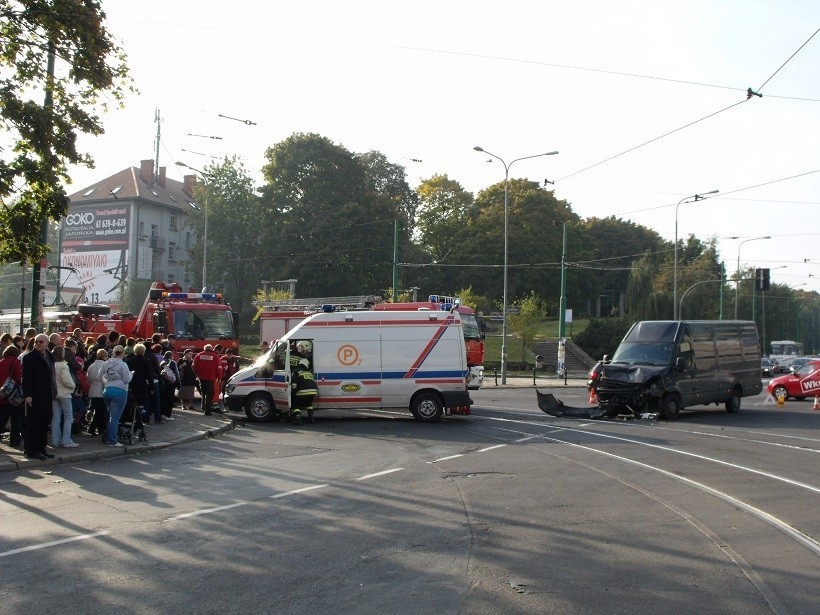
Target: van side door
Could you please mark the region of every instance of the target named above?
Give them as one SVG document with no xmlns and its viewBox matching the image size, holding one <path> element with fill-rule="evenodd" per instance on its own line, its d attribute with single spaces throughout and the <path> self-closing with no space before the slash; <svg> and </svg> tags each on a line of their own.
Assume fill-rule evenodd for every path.
<svg viewBox="0 0 820 615">
<path fill-rule="evenodd" d="M 692 336 L 692 344 L 694 355 L 693 401 L 692 405 L 713 403 L 717 395 L 717 359 L 713 332 L 711 324 L 707 322 L 701 323 L 691 323 L 689 328 Z"/>
<path fill-rule="evenodd" d="M 694 353 L 691 333 L 687 325 L 685 326 L 674 361 L 673 373 L 676 381 L 677 388 L 681 396 L 681 407 L 687 407 L 696 403 L 695 382 L 695 366 Z M 685 367 L 684 371 L 678 371 L 677 367 L 680 358 L 683 360 Z"/>
</svg>

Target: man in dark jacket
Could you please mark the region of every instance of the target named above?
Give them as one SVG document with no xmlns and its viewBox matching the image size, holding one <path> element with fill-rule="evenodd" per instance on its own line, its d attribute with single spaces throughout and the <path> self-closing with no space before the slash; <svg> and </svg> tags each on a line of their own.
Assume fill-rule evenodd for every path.
<svg viewBox="0 0 820 615">
<path fill-rule="evenodd" d="M 54 365 L 47 351 L 48 337 L 42 333 L 35 336 L 34 349 L 23 356 L 22 367 L 22 384 L 26 410 L 26 422 L 25 455 L 29 458 L 42 460 L 55 457 L 46 451 L 48 431 L 50 427 L 52 415 L 52 402 L 57 396 L 57 390 Z"/>
</svg>

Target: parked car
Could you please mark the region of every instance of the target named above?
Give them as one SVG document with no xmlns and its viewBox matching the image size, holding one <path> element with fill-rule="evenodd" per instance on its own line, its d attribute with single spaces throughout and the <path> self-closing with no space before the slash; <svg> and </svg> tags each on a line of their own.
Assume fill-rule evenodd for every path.
<svg viewBox="0 0 820 615">
<path fill-rule="evenodd" d="M 802 400 L 808 397 L 820 396 L 820 360 L 813 359 L 797 369 L 794 373 L 784 375 L 773 378 L 768 385 L 768 391 L 774 397 L 792 398 Z"/>
<path fill-rule="evenodd" d="M 801 357 L 794 359 L 789 367 L 789 372 L 793 373 L 800 367 L 812 360 L 811 357 Z"/>
<path fill-rule="evenodd" d="M 774 376 L 779 372 L 777 362 L 767 358 L 761 358 L 761 373 L 763 378 L 770 378 Z"/>
</svg>

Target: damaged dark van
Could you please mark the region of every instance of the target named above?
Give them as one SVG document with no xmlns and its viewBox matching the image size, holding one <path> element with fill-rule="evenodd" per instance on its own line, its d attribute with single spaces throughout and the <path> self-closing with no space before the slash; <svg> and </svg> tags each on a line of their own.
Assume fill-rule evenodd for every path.
<svg viewBox="0 0 820 615">
<path fill-rule="evenodd" d="M 598 403 L 609 417 L 632 412 L 636 417 L 645 412 L 656 413 L 666 419 L 675 419 L 682 409 L 692 406 L 723 403 L 727 412 L 735 413 L 740 410 L 742 397 L 756 395 L 762 390 L 760 361 L 761 356 L 756 324 L 751 321 L 641 321 L 632 325 L 611 359 L 603 364 L 597 386 Z"/>
</svg>

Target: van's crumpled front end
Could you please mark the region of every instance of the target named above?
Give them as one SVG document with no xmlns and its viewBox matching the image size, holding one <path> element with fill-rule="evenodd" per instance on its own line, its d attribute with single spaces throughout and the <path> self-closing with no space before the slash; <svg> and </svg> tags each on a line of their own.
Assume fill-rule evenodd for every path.
<svg viewBox="0 0 820 615">
<path fill-rule="evenodd" d="M 658 366 L 615 364 L 604 364 L 596 387 L 600 407 L 605 410 L 608 417 L 626 413 L 631 413 L 637 416 L 645 412 L 659 412 L 664 394 L 667 390 L 664 380 L 670 370 L 670 366 Z"/>
</svg>

